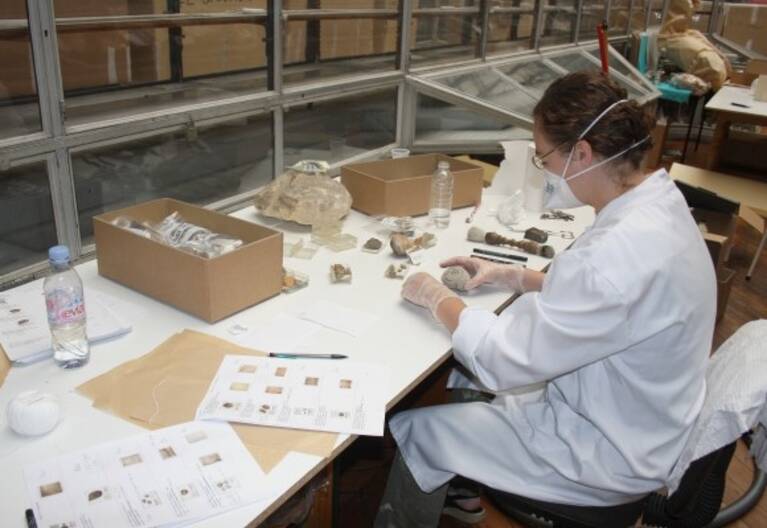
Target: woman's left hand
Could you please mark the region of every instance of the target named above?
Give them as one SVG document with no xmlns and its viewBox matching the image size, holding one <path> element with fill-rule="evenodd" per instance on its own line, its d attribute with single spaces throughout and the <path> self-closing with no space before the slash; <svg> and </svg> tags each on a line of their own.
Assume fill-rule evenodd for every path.
<svg viewBox="0 0 767 528">
<path fill-rule="evenodd" d="M 434 318 L 438 320 L 436 312 L 438 307 L 441 302 L 449 298 L 459 298 L 456 294 L 426 272 L 419 272 L 407 277 L 402 287 L 401 294 L 403 298 L 417 305 L 429 308 Z"/>
</svg>

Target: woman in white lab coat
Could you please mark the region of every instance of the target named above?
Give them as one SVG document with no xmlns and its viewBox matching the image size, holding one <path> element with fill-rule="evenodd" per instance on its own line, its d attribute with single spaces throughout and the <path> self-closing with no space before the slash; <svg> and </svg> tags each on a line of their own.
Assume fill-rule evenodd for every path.
<svg viewBox="0 0 767 528">
<path fill-rule="evenodd" d="M 664 486 L 703 403 L 705 362 L 710 352 L 715 317 L 716 283 L 712 262 L 684 199 L 664 169 L 648 174 L 640 169 L 644 152 L 650 148 L 649 119 L 637 102 L 626 100 L 626 91 L 600 73 L 579 72 L 553 82 L 534 110 L 535 163 L 546 173 L 546 205 L 551 208 L 568 208 L 588 204 L 597 210 L 594 225 L 554 259 L 547 274 L 507 265 L 456 256 L 442 265 L 461 265 L 474 276 L 468 287 L 505 287 L 522 295 L 501 314 L 466 306 L 460 298 L 427 273 L 415 273 L 403 284 L 402 297 L 426 308 L 451 331 L 454 356 L 481 386 L 501 394 L 489 402 L 460 403 L 413 410 L 395 415 L 388 424 L 399 448 L 375 526 L 437 526 L 449 481 L 458 475 L 496 489 L 546 502 L 587 506 L 610 506 L 631 502 Z M 542 383 L 543 389 L 514 396 L 507 392 Z"/>
</svg>

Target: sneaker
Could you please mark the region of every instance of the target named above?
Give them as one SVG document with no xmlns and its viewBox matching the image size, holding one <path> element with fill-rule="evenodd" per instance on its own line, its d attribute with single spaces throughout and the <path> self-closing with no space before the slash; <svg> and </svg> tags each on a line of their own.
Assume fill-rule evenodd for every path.
<svg viewBox="0 0 767 528">
<path fill-rule="evenodd" d="M 442 513 L 445 515 L 452 517 L 466 524 L 475 524 L 480 522 L 486 518 L 486 510 L 481 506 L 474 509 L 469 509 L 465 508 L 458 503 L 458 500 L 474 498 L 469 496 L 464 496 L 460 494 L 449 494 L 446 498 Z"/>
</svg>

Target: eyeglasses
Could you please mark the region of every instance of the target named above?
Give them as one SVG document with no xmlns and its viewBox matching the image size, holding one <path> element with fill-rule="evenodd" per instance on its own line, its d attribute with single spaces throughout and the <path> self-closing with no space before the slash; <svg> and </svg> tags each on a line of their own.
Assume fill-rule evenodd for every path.
<svg viewBox="0 0 767 528">
<path fill-rule="evenodd" d="M 564 141 L 559 144 L 544 154 L 539 156 L 540 155 L 534 154 L 532 157 L 532 162 L 534 166 L 540 170 L 544 170 L 544 159 L 554 152 L 559 149 L 564 145 L 568 143 L 568 141 Z"/>
</svg>

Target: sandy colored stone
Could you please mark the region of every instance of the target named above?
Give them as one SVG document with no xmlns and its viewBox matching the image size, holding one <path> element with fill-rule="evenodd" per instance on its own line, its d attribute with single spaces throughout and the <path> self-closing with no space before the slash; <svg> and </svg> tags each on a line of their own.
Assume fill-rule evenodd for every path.
<svg viewBox="0 0 767 528">
<path fill-rule="evenodd" d="M 448 288 L 459 291 L 466 291 L 466 282 L 470 280 L 471 276 L 462 266 L 451 266 L 446 268 L 442 275 L 441 280 Z"/>
<path fill-rule="evenodd" d="M 271 183 L 260 190 L 254 197 L 255 208 L 263 215 L 308 225 L 328 225 L 339 221 L 347 215 L 351 207 L 352 197 L 341 183 L 328 177 L 324 172 L 318 171 L 313 173 L 297 171 L 298 164 L 280 176 Z"/>
</svg>

